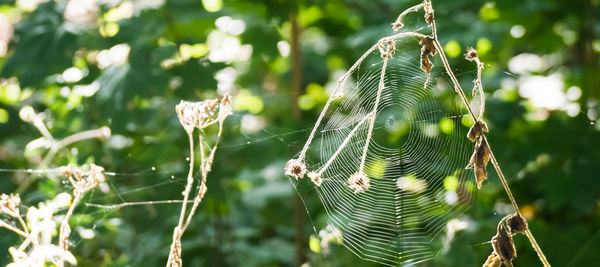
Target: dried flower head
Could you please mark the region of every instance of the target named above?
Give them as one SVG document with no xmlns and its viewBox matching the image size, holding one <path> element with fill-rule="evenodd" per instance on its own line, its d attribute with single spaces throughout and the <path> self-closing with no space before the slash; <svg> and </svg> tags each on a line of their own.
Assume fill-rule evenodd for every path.
<svg viewBox="0 0 600 267">
<path fill-rule="evenodd" d="M 516 251 L 513 240 L 512 236 L 506 231 L 503 225 L 503 220 L 498 224 L 497 233 L 491 240 L 494 251 L 498 256 L 503 263 L 508 266 L 512 266 L 511 261 L 517 257 Z"/>
<path fill-rule="evenodd" d="M 348 180 L 350 187 L 350 189 L 354 190 L 354 193 L 360 193 L 365 191 L 369 189 L 370 187 L 370 180 L 368 176 L 364 173 L 363 172 L 359 172 L 350 176 L 349 180 Z"/>
<path fill-rule="evenodd" d="M 471 158 L 469 163 L 466 167 L 466 169 L 474 169 L 474 172 L 477 184 L 478 189 L 481 189 L 482 182 L 487 179 L 487 173 L 486 168 L 490 158 L 490 153 L 485 139 L 481 137 L 481 140 L 476 142 L 475 150 Z"/>
<path fill-rule="evenodd" d="M 307 171 L 306 166 L 306 164 L 302 161 L 298 159 L 292 159 L 287 162 L 284 171 L 285 169 L 285 175 L 292 176 L 293 176 L 297 179 L 299 179 L 303 178 Z"/>
<path fill-rule="evenodd" d="M 194 128 L 204 128 L 205 124 L 209 122 L 212 116 L 213 116 L 218 104 L 218 99 L 212 99 L 199 102 L 195 102 L 181 101 L 175 108 L 179 119 L 186 132 L 190 133 L 193 132 Z"/>
<path fill-rule="evenodd" d="M 4 194 L 3 193 L 0 197 L 0 213 L 4 213 L 12 217 L 18 217 L 20 216 L 19 209 L 20 202 L 21 200 L 19 195 L 17 194 L 12 194 L 12 193 L 8 195 Z"/>
<path fill-rule="evenodd" d="M 528 229 L 528 225 L 525 219 L 519 214 L 512 214 L 514 215 L 509 215 L 507 218 L 507 224 L 511 234 L 523 233 Z"/>
<path fill-rule="evenodd" d="M 470 61 L 474 61 L 478 56 L 478 51 L 475 49 L 471 47 L 470 46 L 467 50 L 467 53 L 465 54 L 465 58 Z"/>
<path fill-rule="evenodd" d="M 307 175 L 313 182 L 315 185 L 320 186 L 323 180 L 319 174 L 320 173 L 313 172 L 309 172 Z"/>
</svg>

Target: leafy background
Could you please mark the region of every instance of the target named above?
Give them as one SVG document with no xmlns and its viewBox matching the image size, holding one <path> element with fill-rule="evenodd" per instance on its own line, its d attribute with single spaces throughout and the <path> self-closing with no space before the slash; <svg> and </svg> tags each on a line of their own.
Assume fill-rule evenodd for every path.
<svg viewBox="0 0 600 267">
<path fill-rule="evenodd" d="M 53 135 L 58 138 L 108 125 L 113 133 L 109 140 L 86 140 L 59 151 L 48 167 L 94 162 L 121 175 L 109 177 L 110 191 L 89 193 L 84 202 L 100 204 L 180 199 L 186 173 L 187 141 L 173 110 L 180 99 L 196 101 L 228 92 L 234 95 L 235 116 L 230 117 L 208 183 L 208 193 L 183 240 L 184 262 L 190 266 L 251 266 L 294 265 L 305 262 L 318 266 L 374 265 L 357 258 L 337 244 L 324 259 L 311 226 L 326 219 L 323 213 L 304 214 L 303 204 L 281 170 L 286 160 L 299 151 L 327 97 L 326 85 L 335 81 L 335 73 L 348 68 L 389 26 L 399 13 L 416 1 L 308 1 L 139 0 L 58 1 L 22 0 L 0 2 L 0 68 L 0 169 L 39 168 L 45 149 L 24 150 L 27 144 L 41 135 L 31 124 L 22 121 L 17 113 L 25 104 L 42 113 Z M 600 182 L 598 178 L 600 154 L 599 98 L 600 4 L 598 0 L 573 1 L 513 0 L 495 2 L 458 0 L 454 1 L 434 1 L 441 41 L 466 89 L 470 87 L 474 66 L 461 58 L 468 46 L 477 47 L 486 66 L 483 83 L 488 96 L 486 119 L 490 128 L 489 139 L 535 235 L 553 266 L 588 266 L 600 245 Z M 80 266 L 164 265 L 173 230 L 180 205 L 147 205 L 117 209 L 105 209 L 81 205 L 74 218 L 80 228 L 94 230 L 94 239 L 84 239 L 75 232 L 72 237 Z M 488 243 L 500 218 L 510 211 L 507 198 L 490 168 L 490 178 L 464 218 L 469 227 L 457 232 L 447 247 L 427 266 L 480 266 L 492 249 Z M 0 192 L 20 191 L 27 207 L 70 190 L 55 177 L 3 170 L 0 174 Z M 517 266 L 538 266 L 539 262 L 523 237 L 517 237 Z M 18 236 L 0 229 L 0 264 L 9 262 L 8 247 L 19 242 Z M 300 64 L 294 63 L 290 51 L 294 19 L 300 28 Z M 292 66 L 301 66 L 302 81 L 294 90 Z M 306 205 L 319 205 L 315 199 L 306 199 Z"/>
</svg>

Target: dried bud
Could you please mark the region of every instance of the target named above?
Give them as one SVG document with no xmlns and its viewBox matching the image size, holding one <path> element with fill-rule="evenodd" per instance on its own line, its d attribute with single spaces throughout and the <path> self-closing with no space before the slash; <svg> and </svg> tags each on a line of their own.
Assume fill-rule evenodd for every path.
<svg viewBox="0 0 600 267">
<path fill-rule="evenodd" d="M 398 21 L 398 22 L 393 23 L 392 26 L 394 32 L 395 32 L 402 28 L 404 25 L 403 23 Z"/>
<path fill-rule="evenodd" d="M 480 120 L 476 122 L 475 123 L 470 129 L 467 135 L 468 139 L 474 142 L 475 141 L 484 133 L 482 132 L 488 132 L 488 128 L 485 122 L 484 122 Z"/>
<path fill-rule="evenodd" d="M 8 195 L 4 194 L 3 193 L 0 197 L 0 213 L 3 213 L 8 215 L 12 217 L 18 217 L 20 213 L 19 210 L 20 200 L 21 202 L 20 196 L 17 194 L 12 194 L 12 193 Z"/>
<path fill-rule="evenodd" d="M 360 193 L 365 191 L 369 189 L 370 187 L 370 181 L 369 177 L 365 174 L 361 172 L 354 174 L 350 176 L 349 181 L 348 179 L 350 189 L 354 190 L 354 193 Z"/>
<path fill-rule="evenodd" d="M 36 114 L 34 109 L 30 106 L 23 106 L 19 112 L 19 116 L 23 121 L 28 122 L 33 122 L 33 121 L 37 115 Z"/>
<path fill-rule="evenodd" d="M 321 177 L 318 173 L 314 172 L 309 172 L 307 175 L 313 182 L 315 185 L 320 186 L 322 182 L 323 181 Z"/>
<path fill-rule="evenodd" d="M 519 233 L 523 233 L 528 229 L 528 225 L 525 219 L 519 214 L 508 215 L 507 221 L 508 227 L 512 235 L 513 234 Z"/>
<path fill-rule="evenodd" d="M 497 234 L 491 239 L 491 241 L 494 251 L 506 266 L 512 266 L 512 260 L 517 257 L 516 251 L 513 240 L 512 235 L 508 234 L 503 225 L 501 221 L 498 226 L 497 230 Z"/>
<path fill-rule="evenodd" d="M 478 188 L 481 190 L 482 182 L 487 179 L 487 175 L 486 168 L 489 161 L 490 155 L 486 140 L 482 139 L 476 143 L 475 150 L 471 158 L 469 163 L 466 167 L 466 169 L 474 169 L 474 172 Z"/>
<path fill-rule="evenodd" d="M 303 178 L 306 172 L 307 172 L 305 163 L 304 162 L 299 160 L 300 159 L 292 159 L 287 162 L 284 171 L 285 169 L 285 175 L 292 176 L 293 176 L 297 179 L 299 179 Z"/>
<path fill-rule="evenodd" d="M 465 58 L 470 61 L 474 61 L 478 56 L 478 52 L 474 48 L 470 47 L 467 49 L 467 53 L 465 54 Z"/>
<path fill-rule="evenodd" d="M 111 135 L 111 129 L 109 127 L 103 126 L 105 127 L 100 128 L 101 134 L 99 137 L 99 138 L 104 139 L 106 139 L 110 137 Z"/>
</svg>

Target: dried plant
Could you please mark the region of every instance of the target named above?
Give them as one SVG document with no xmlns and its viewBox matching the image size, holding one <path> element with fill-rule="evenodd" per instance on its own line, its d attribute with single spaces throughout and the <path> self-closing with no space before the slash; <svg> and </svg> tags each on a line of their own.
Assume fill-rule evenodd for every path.
<svg viewBox="0 0 600 267">
<path fill-rule="evenodd" d="M 102 167 L 92 164 L 83 168 L 78 168 L 71 164 L 60 168 L 74 189 L 72 194 L 62 193 L 56 196 L 53 200 L 43 203 L 39 203 L 38 207 L 29 207 L 26 215 L 27 223 L 22 219 L 19 208 L 21 201 L 19 194 L 1 195 L 0 204 L 0 214 L 6 215 L 13 220 L 18 222 L 18 226 L 0 218 L 0 226 L 12 231 L 24 238 L 23 242 L 17 247 L 8 248 L 13 260 L 8 266 L 43 266 L 47 263 L 51 263 L 57 266 L 64 266 L 65 262 L 72 264 L 78 264 L 75 258 L 69 250 L 68 239 L 71 233 L 71 228 L 69 224 L 69 220 L 84 194 L 106 180 L 103 171 Z M 57 222 L 60 222 L 58 242 L 53 243 L 53 237 L 56 232 Z M 69 207 L 65 215 L 55 214 L 65 207 Z"/>
<path fill-rule="evenodd" d="M 186 187 L 182 193 L 184 198 L 178 224 L 174 229 L 173 234 L 173 240 L 170 249 L 169 257 L 166 266 L 182 266 L 181 246 L 181 238 L 186 229 L 189 225 L 194 214 L 198 206 L 202 200 L 207 190 L 206 182 L 208 173 L 210 172 L 214 158 L 222 133 L 224 120 L 232 114 L 231 97 L 226 94 L 219 103 L 218 99 L 212 99 L 199 102 L 193 102 L 181 101 L 175 108 L 180 122 L 188 136 L 190 147 L 190 163 Z M 198 129 L 198 133 L 201 161 L 200 166 L 201 176 L 201 180 L 197 188 L 197 192 L 190 211 L 186 212 L 190 193 L 194 182 L 193 171 L 195 162 L 194 159 L 194 142 L 193 133 L 195 129 Z M 208 152 L 208 156 L 205 146 L 205 134 L 204 129 L 218 123 L 219 127 L 215 142 Z"/>
<path fill-rule="evenodd" d="M 441 44 L 438 39 L 434 11 L 431 0 L 424 1 L 402 12 L 392 26 L 395 32 L 403 28 L 403 19 L 407 14 L 423 10 L 425 20 L 431 29 L 430 35 L 410 31 L 398 33 L 381 39 L 364 53 L 340 79 L 318 118 L 298 158 L 289 160 L 285 167 L 285 174 L 301 180 L 307 172 L 314 184 L 320 187 L 322 180 L 321 176 L 349 142 L 356 133 L 357 129 L 365 122 L 369 122 L 369 127 L 364 145 L 360 164 L 357 171 L 349 177 L 347 186 L 357 194 L 364 192 L 369 189 L 369 178 L 364 171 L 364 164 L 372 135 L 373 127 L 382 91 L 384 87 L 384 80 L 388 59 L 392 57 L 396 50 L 395 43 L 399 39 L 407 37 L 416 37 L 421 45 L 420 62 L 420 67 L 427 77 L 424 87 L 430 82 L 430 74 L 434 66 L 430 59 L 438 54 L 445 70 L 452 83 L 453 88 L 458 95 L 474 122 L 466 138 L 475 142 L 474 152 L 466 168 L 473 168 L 478 188 L 481 188 L 483 182 L 487 177 L 486 169 L 488 162 L 492 163 L 513 206 L 515 214 L 502 220 L 499 224 L 497 234 L 492 240 L 494 251 L 483 266 L 498 266 L 502 263 L 508 266 L 512 266 L 512 261 L 516 256 L 512 236 L 517 233 L 522 233 L 526 235 L 544 266 L 550 266 L 542 251 L 533 236 L 521 214 L 506 180 L 488 142 L 485 135 L 489 130 L 483 119 L 485 104 L 485 96 L 481 81 L 481 74 L 485 65 L 479 60 L 476 49 L 469 48 L 465 56 L 467 60 L 477 63 L 477 77 L 474 82 L 473 97 L 480 95 L 480 109 L 477 115 L 473 110 L 451 67 Z M 321 168 L 315 171 L 310 171 L 305 162 L 305 156 L 315 136 L 316 131 L 331 103 L 341 95 L 342 85 L 349 77 L 352 72 L 364 61 L 366 57 L 378 48 L 383 60 L 377 93 L 375 100 L 373 110 L 359 122 L 347 136 L 330 158 Z M 504 226 L 504 221 L 509 221 L 510 234 Z"/>
</svg>

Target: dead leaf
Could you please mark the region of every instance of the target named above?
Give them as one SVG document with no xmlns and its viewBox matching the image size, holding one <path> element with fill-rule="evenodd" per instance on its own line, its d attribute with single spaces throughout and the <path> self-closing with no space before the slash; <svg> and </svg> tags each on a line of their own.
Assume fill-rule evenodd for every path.
<svg viewBox="0 0 600 267">
<path fill-rule="evenodd" d="M 474 172 L 477 184 L 478 189 L 481 189 L 482 182 L 487 179 L 487 175 L 486 168 L 490 158 L 490 155 L 486 140 L 482 137 L 476 144 L 474 153 L 473 154 L 468 165 L 467 164 L 466 169 L 474 169 Z"/>
<path fill-rule="evenodd" d="M 494 251 L 506 266 L 512 266 L 512 260 L 517 257 L 516 251 L 513 240 L 512 236 L 506 231 L 503 225 L 502 221 L 498 224 L 497 233 L 491 240 Z"/>
</svg>

